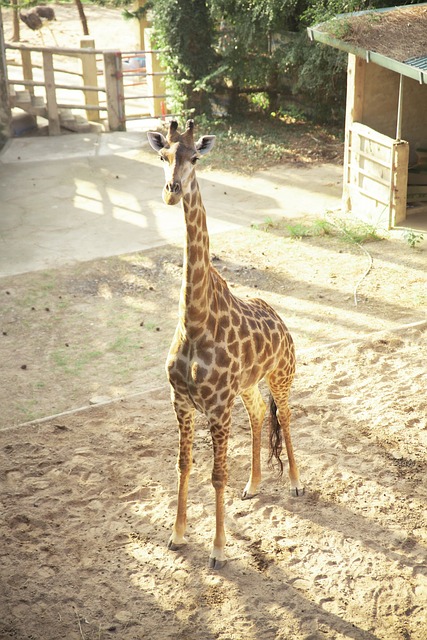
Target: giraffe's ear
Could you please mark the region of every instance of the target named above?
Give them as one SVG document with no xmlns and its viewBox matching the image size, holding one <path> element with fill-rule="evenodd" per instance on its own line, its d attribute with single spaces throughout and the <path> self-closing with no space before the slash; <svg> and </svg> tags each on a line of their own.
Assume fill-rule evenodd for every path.
<svg viewBox="0 0 427 640">
<path fill-rule="evenodd" d="M 161 133 L 155 132 L 147 132 L 147 137 L 150 145 L 153 149 L 154 151 L 158 152 L 167 145 L 167 142 L 165 138 Z"/>
<path fill-rule="evenodd" d="M 207 135 L 203 136 L 197 141 L 196 146 L 199 155 L 205 155 L 210 152 L 214 145 L 215 141 L 215 135 Z"/>
</svg>

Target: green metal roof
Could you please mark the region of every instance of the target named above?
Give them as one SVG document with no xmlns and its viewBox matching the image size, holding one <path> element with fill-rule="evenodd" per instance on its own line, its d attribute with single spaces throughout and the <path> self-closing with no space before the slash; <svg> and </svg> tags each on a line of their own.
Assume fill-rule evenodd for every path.
<svg viewBox="0 0 427 640">
<path fill-rule="evenodd" d="M 333 36 L 328 31 L 328 25 L 335 24 L 341 19 L 345 20 L 352 17 L 356 17 L 369 14 L 377 14 L 391 11 L 404 9 L 406 7 L 393 7 L 382 9 L 350 13 L 337 15 L 333 20 L 308 28 L 307 30 L 310 40 L 322 43 L 363 58 L 368 62 L 374 63 L 404 76 L 409 77 L 417 81 L 421 84 L 427 84 L 427 51 L 425 56 L 414 56 L 402 62 L 374 51 L 358 46 L 355 44 Z M 427 3 L 422 3 L 418 5 L 408 5 L 412 7 L 427 7 Z"/>
</svg>

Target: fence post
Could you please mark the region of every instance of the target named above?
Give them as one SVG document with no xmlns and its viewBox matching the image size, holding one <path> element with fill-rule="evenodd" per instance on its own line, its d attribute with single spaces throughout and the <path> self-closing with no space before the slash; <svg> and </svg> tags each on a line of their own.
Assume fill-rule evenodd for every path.
<svg viewBox="0 0 427 640">
<path fill-rule="evenodd" d="M 95 53 L 88 53 L 81 56 L 83 83 L 85 86 L 98 87 L 97 74 L 96 57 Z M 84 91 L 86 105 L 99 106 L 99 94 L 95 91 Z M 80 48 L 95 48 L 95 43 L 93 38 L 85 36 L 80 39 Z M 99 122 L 100 118 L 99 110 L 87 110 L 87 119 L 90 121 Z"/>
<path fill-rule="evenodd" d="M 164 115 L 165 109 L 162 109 L 162 104 L 165 100 L 164 96 L 165 90 L 164 76 L 162 74 L 163 70 L 160 64 L 158 54 L 152 52 L 152 44 L 151 29 L 146 28 L 145 31 L 146 61 L 147 83 L 148 95 L 153 96 L 150 100 L 150 115 L 153 117 L 160 117 Z"/>
<path fill-rule="evenodd" d="M 409 143 L 401 140 L 397 140 L 393 142 L 392 153 L 393 160 L 391 168 L 392 175 L 391 184 L 391 192 L 390 196 L 391 202 L 391 213 L 389 226 L 393 227 L 401 223 L 406 219 L 407 213 L 408 168 L 409 164 Z"/>
<path fill-rule="evenodd" d="M 121 53 L 117 51 L 107 51 L 103 53 L 104 63 L 104 70 L 106 93 L 107 105 L 108 123 L 110 131 L 126 131 L 126 126 L 124 103 L 124 96 L 123 77 L 121 59 Z"/>
<path fill-rule="evenodd" d="M 22 65 L 23 75 L 23 80 L 33 81 L 33 75 L 31 55 L 31 51 L 29 50 L 22 49 L 21 52 Z M 24 88 L 29 92 L 30 96 L 34 95 L 34 86 L 29 86 Z"/>
<path fill-rule="evenodd" d="M 48 113 L 49 133 L 51 135 L 56 135 L 60 134 L 60 128 L 59 115 L 56 97 L 56 91 L 53 64 L 53 56 L 51 51 L 43 50 L 43 66 L 46 96 L 47 109 Z"/>
<path fill-rule="evenodd" d="M 139 18 L 136 22 L 137 28 L 137 37 L 138 41 L 137 48 L 141 50 L 147 50 L 150 48 L 146 45 L 145 34 L 145 30 L 151 26 L 151 20 L 148 11 L 144 16 Z M 147 0 L 134 0 L 133 9 L 137 11 L 145 6 Z"/>
</svg>

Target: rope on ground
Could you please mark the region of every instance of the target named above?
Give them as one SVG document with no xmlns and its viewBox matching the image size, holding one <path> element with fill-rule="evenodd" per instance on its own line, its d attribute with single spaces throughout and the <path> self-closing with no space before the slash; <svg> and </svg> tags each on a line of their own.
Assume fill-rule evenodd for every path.
<svg viewBox="0 0 427 640">
<path fill-rule="evenodd" d="M 354 288 L 353 293 L 354 305 L 357 306 L 358 304 L 357 295 L 357 291 L 359 287 L 363 281 L 367 276 L 371 270 L 373 265 L 373 259 L 371 255 L 362 244 L 354 241 L 354 239 L 343 226 L 338 225 L 335 221 L 331 220 L 329 216 L 326 214 L 326 218 L 329 224 L 330 224 L 336 228 L 354 244 L 368 257 L 369 263 L 367 268 L 361 277 L 356 284 Z"/>
</svg>

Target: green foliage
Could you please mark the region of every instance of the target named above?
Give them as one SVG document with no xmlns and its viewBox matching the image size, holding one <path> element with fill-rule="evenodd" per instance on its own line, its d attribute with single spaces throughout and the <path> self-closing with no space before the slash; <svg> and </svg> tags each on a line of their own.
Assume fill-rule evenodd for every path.
<svg viewBox="0 0 427 640">
<path fill-rule="evenodd" d="M 258 110 L 276 110 L 280 107 L 278 97 L 283 88 L 278 74 L 281 70 L 278 63 L 279 56 L 275 52 L 278 48 L 274 42 L 273 34 L 296 29 L 298 25 L 298 13 L 305 8 L 305 0 L 193 0 L 149 0 L 147 6 L 153 10 L 156 44 L 159 48 L 164 50 L 163 59 L 171 73 L 168 80 L 168 92 L 174 96 L 173 110 L 187 115 L 192 108 L 196 113 L 209 113 L 211 104 L 208 95 L 219 94 L 220 112 L 241 112 L 243 103 Z M 254 94 L 266 94 L 266 99 L 260 103 L 258 99 L 249 97 Z"/>
<path fill-rule="evenodd" d="M 365 10 L 369 8 L 374 8 L 378 3 L 367 0 L 312 0 L 306 4 L 308 5 L 302 15 L 302 21 L 308 26 L 318 24 L 329 20 L 341 14 Z"/>
<path fill-rule="evenodd" d="M 170 71 L 167 81 L 168 88 L 172 93 L 175 99 L 174 110 L 184 114 L 189 115 L 209 112 L 209 106 L 208 93 L 210 84 L 208 78 L 213 71 L 217 60 L 213 46 L 214 38 L 214 26 L 208 4 L 205 0 L 155 0 L 151 4 L 154 16 L 155 38 L 156 44 L 160 49 L 164 50 L 163 57 L 167 67 Z"/>
<path fill-rule="evenodd" d="M 123 16 L 136 19 L 148 11 L 152 13 L 155 36 L 154 45 L 163 51 L 162 60 L 169 73 L 166 83 L 172 111 L 183 116 L 209 114 L 213 105 L 220 115 L 242 113 L 246 110 L 278 113 L 295 100 L 301 112 L 317 119 L 327 121 L 342 121 L 345 100 L 346 58 L 344 54 L 326 46 L 310 43 L 306 31 L 307 26 L 326 21 L 339 14 L 388 6 L 390 0 L 148 0 L 142 8 L 135 10 L 130 0 L 109 0 L 116 6 L 124 7 Z M 347 27 L 345 21 L 337 21 L 337 37 L 341 37 Z M 416 3 L 416 0 L 395 0 L 395 5 Z M 108 0 L 95 0 L 96 4 L 105 5 Z M 10 0 L 0 0 L 1 4 L 10 5 Z M 19 0 L 23 2 L 37 2 L 37 0 Z"/>
<path fill-rule="evenodd" d="M 341 121 L 343 117 L 345 104 L 346 76 L 347 58 L 346 54 L 321 44 L 308 42 L 305 32 L 301 32 L 293 39 L 292 46 L 281 49 L 277 56 L 278 62 L 278 74 L 286 76 L 291 86 L 291 94 L 299 97 L 302 104 L 306 105 L 306 112 L 320 121 Z"/>
<path fill-rule="evenodd" d="M 197 131 L 215 134 L 217 141 L 211 153 L 204 157 L 201 166 L 206 169 L 238 172 L 249 175 L 264 168 L 290 160 L 304 163 L 311 161 L 314 148 L 316 157 L 329 157 L 322 155 L 326 148 L 340 150 L 340 143 L 336 135 L 338 130 L 328 127 L 321 127 L 289 113 L 297 114 L 296 110 L 290 109 L 276 114 L 276 117 L 267 118 L 265 114 L 253 113 L 231 119 L 223 118 L 208 120 L 201 117 L 197 118 Z"/>
<path fill-rule="evenodd" d="M 345 242 L 358 245 L 373 241 L 377 241 L 382 239 L 378 233 L 376 227 L 356 218 L 348 217 L 339 219 L 341 218 L 328 219 L 327 222 L 335 235 L 337 235 Z"/>
<path fill-rule="evenodd" d="M 286 227 L 289 232 L 291 238 L 300 239 L 304 237 L 309 237 L 315 235 L 313 231 L 313 226 L 309 226 L 299 223 L 291 225 L 287 225 Z"/>
<path fill-rule="evenodd" d="M 346 243 L 359 245 L 369 242 L 381 240 L 381 236 L 379 236 L 375 227 L 355 218 L 350 217 L 333 219 L 329 217 L 307 221 L 297 221 L 290 224 L 284 221 L 275 223 L 268 226 L 263 230 L 284 231 L 288 233 L 290 238 L 295 239 L 311 238 L 315 237 L 324 236 L 336 237 Z"/>
<path fill-rule="evenodd" d="M 257 111 L 267 111 L 269 107 L 269 103 L 268 94 L 265 92 L 257 92 L 250 95 L 249 99 L 251 103 Z"/>
<path fill-rule="evenodd" d="M 416 244 L 423 242 L 424 237 L 423 233 L 414 231 L 415 230 L 407 230 L 404 234 L 404 238 L 408 244 L 412 249 L 416 248 Z"/>
</svg>

